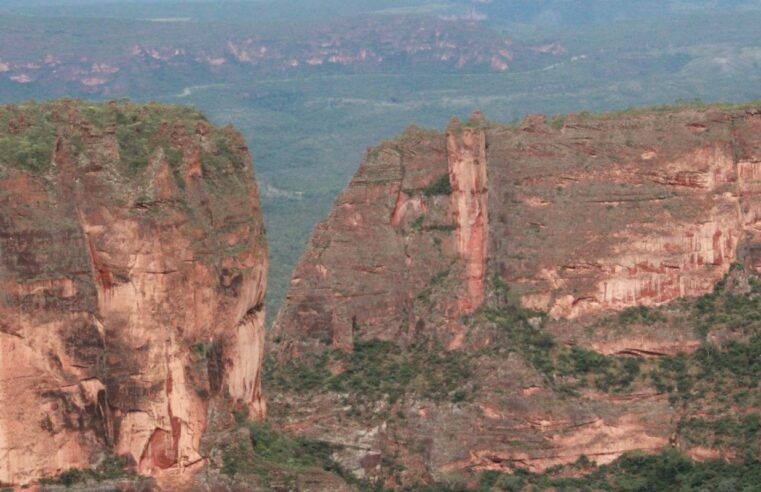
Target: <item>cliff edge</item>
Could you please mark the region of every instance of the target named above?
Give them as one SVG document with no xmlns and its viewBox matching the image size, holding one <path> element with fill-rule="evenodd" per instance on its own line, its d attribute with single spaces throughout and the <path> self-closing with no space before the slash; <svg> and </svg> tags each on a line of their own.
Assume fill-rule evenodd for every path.
<svg viewBox="0 0 761 492">
<path fill-rule="evenodd" d="M 259 371 L 263 353 L 263 299 L 266 286 L 267 252 L 258 194 L 249 153 L 241 136 L 230 127 L 215 128 L 194 110 L 153 104 L 139 105 L 121 102 L 95 104 L 66 100 L 44 104 L 29 103 L 0 107 L 0 399 L 0 485 L 25 485 L 71 468 L 88 468 L 118 455 L 143 476 L 203 465 L 202 437 L 216 415 L 238 410 L 260 419 L 265 413 Z"/>
<path fill-rule="evenodd" d="M 369 150 L 358 171 L 327 219 L 317 226 L 306 253 L 294 272 L 289 293 L 274 325 L 266 387 L 271 389 L 271 417 L 280 428 L 337 445 L 336 459 L 356 477 L 395 487 L 442 483 L 478 483 L 478 472 L 540 472 L 576 462 L 606 464 L 626 453 L 677 447 L 694 458 L 759 459 L 758 449 L 737 437 L 758 435 L 746 422 L 757 421 L 758 385 L 751 361 L 758 355 L 761 327 L 756 321 L 761 263 L 761 110 L 751 107 L 673 107 L 600 115 L 530 116 L 515 126 L 492 125 L 477 113 L 467 122 L 452 121 L 444 133 L 411 128 L 398 138 Z M 731 421 L 744 430 L 731 437 L 722 430 Z"/>
<path fill-rule="evenodd" d="M 761 238 L 758 234 L 761 155 L 758 149 L 761 115 L 753 108 L 738 110 L 683 110 L 663 112 L 643 112 L 624 117 L 572 115 L 548 122 L 542 115 L 529 117 L 518 127 L 491 126 L 479 115 L 464 125 L 454 120 L 445 134 L 410 128 L 398 139 L 371 150 L 327 220 L 318 225 L 305 256 L 295 270 L 287 300 L 275 324 L 275 336 L 290 347 L 315 345 L 350 346 L 352 337 L 408 340 L 438 311 L 452 321 L 477 309 L 485 299 L 487 282 L 505 282 L 523 307 L 548 312 L 552 318 L 572 318 L 638 306 L 657 306 L 681 297 L 693 297 L 709 293 L 735 261 L 761 267 Z M 425 288 L 448 281 L 456 292 L 431 311 Z M 458 328 L 450 323 L 449 343 L 458 344 Z"/>
</svg>

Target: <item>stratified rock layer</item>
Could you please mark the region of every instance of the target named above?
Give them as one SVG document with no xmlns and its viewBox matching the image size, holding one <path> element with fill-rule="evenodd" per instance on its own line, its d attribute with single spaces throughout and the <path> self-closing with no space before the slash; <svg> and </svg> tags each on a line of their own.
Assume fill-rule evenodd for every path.
<svg viewBox="0 0 761 492">
<path fill-rule="evenodd" d="M 330 216 L 317 227 L 307 252 L 295 271 L 290 291 L 274 325 L 272 351 L 286 369 L 286 361 L 333 361 L 326 366 L 333 375 L 344 372 L 341 360 L 307 356 L 338 348 L 351 351 L 357 340 L 381 339 L 399 344 L 400 350 L 461 350 L 471 354 L 472 372 L 460 388 L 472 388 L 472 401 L 453 394 L 448 402 L 436 401 L 418 393 L 401 401 L 381 401 L 369 410 L 373 417 L 361 416 L 340 393 L 273 395 L 272 414 L 282 427 L 345 446 L 341 463 L 361 477 L 380 477 L 392 484 L 427 483 L 460 470 L 541 470 L 586 456 L 598 463 L 607 463 L 629 450 L 655 450 L 676 442 L 678 416 L 664 393 L 643 386 L 617 395 L 586 390 L 573 396 L 563 394 L 501 335 L 492 310 L 515 304 L 549 316 L 501 322 L 502 326 L 523 323 L 550 331 L 565 344 L 628 357 L 656 357 L 693 351 L 700 343 L 691 329 L 659 325 L 639 333 L 613 333 L 594 341 L 583 333 L 602 315 L 633 306 L 652 306 L 709 293 L 737 262 L 749 271 L 761 269 L 761 186 L 761 114 L 755 107 L 732 108 L 689 108 L 599 116 L 575 115 L 551 120 L 533 115 L 516 127 L 491 126 L 478 114 L 465 125 L 453 120 L 445 134 L 410 128 L 397 140 L 371 149 Z M 379 464 L 382 458 L 400 463 L 404 473 Z"/>
<path fill-rule="evenodd" d="M 247 409 L 255 418 L 265 415 L 259 372 L 263 351 L 263 298 L 266 285 L 267 257 L 258 195 L 248 151 L 240 135 L 230 128 L 216 129 L 194 110 L 124 103 L 100 105 L 64 101 L 42 105 L 0 106 L 0 402 L 0 483 L 22 485 L 73 467 L 86 467 L 112 454 L 132 459 L 139 473 L 151 475 L 204 462 L 199 443 L 209 423 L 208 406 L 215 401 L 227 409 Z"/>
<path fill-rule="evenodd" d="M 744 111 L 683 112 L 587 121 L 570 117 L 560 131 L 549 128 L 540 120 L 528 121 L 518 130 L 496 130 L 490 134 L 489 172 L 494 191 L 488 199 L 496 212 L 491 218 L 492 268 L 519 293 L 524 306 L 549 311 L 555 319 L 638 305 L 656 305 L 684 296 L 707 294 L 735 261 L 753 262 L 751 255 L 759 246 L 757 234 L 759 200 L 755 174 L 761 156 L 757 149 L 761 116 Z"/>
<path fill-rule="evenodd" d="M 275 324 L 276 334 L 290 347 L 324 342 L 350 347 L 352 326 L 361 337 L 393 339 L 427 323 L 429 299 L 419 293 L 447 278 L 458 292 L 447 291 L 445 317 L 453 320 L 476 309 L 485 299 L 485 284 L 496 279 L 506 282 L 525 307 L 549 312 L 554 318 L 571 318 L 638 305 L 658 305 L 680 297 L 707 294 L 735 261 L 761 266 L 761 236 L 757 233 L 761 207 L 758 191 L 761 180 L 761 116 L 752 110 L 644 113 L 621 118 L 568 116 L 561 128 L 549 126 L 542 117 L 530 117 L 518 128 L 486 126 L 480 116 L 468 125 L 452 124 L 445 135 L 410 129 L 397 141 L 372 149 L 329 218 L 318 226 L 306 255 L 296 269 L 288 299 Z M 435 179 L 449 172 L 448 190 L 435 190 Z"/>
<path fill-rule="evenodd" d="M 285 340 L 284 353 L 292 355 L 329 346 L 351 349 L 353 337 L 409 341 L 435 325 L 425 323 L 434 318 L 447 320 L 438 331 L 449 343 L 457 344 L 463 334 L 457 319 L 478 307 L 483 302 L 488 223 L 487 216 L 485 142 L 483 132 L 459 128 L 455 123 L 447 137 L 411 127 L 398 141 L 390 142 L 372 150 L 347 189 L 338 200 L 330 218 L 317 226 L 311 244 L 293 276 L 289 297 L 275 324 L 275 337 Z M 440 303 L 430 301 L 432 279 L 441 284 L 456 282 L 448 287 L 453 295 L 442 298 Z"/>
</svg>

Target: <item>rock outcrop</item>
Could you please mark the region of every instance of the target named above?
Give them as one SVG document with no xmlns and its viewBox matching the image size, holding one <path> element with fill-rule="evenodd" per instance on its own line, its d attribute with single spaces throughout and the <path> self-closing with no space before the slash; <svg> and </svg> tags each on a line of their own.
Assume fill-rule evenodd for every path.
<svg viewBox="0 0 761 492">
<path fill-rule="evenodd" d="M 271 350 L 282 371 L 310 367 L 327 382 L 320 393 L 273 393 L 271 416 L 284 428 L 344 446 L 341 462 L 358 476 L 382 479 L 388 485 L 430 483 L 452 472 L 525 469 L 539 471 L 583 457 L 605 464 L 629 450 L 654 450 L 679 443 L 677 422 L 690 412 L 677 412 L 666 394 L 643 381 L 616 393 L 585 389 L 569 394 L 559 390 L 570 376 L 552 368 L 553 336 L 572 357 L 601 356 L 644 360 L 693 352 L 702 342 L 687 323 L 651 320 L 635 329 L 604 330 L 611 315 L 630 307 L 651 307 L 706 294 L 739 263 L 748 271 L 760 271 L 761 112 L 753 107 L 724 109 L 707 107 L 634 112 L 617 115 L 572 115 L 551 120 L 536 115 L 513 127 L 491 125 L 478 114 L 465 124 L 453 120 L 445 134 L 410 128 L 398 139 L 369 150 L 359 170 L 327 219 L 317 226 L 308 250 L 294 273 L 290 291 L 273 327 Z M 410 394 L 379 397 L 373 407 L 340 392 L 365 390 L 347 371 L 347 361 L 359 346 L 359 360 L 382 365 L 366 372 L 372 377 L 399 362 L 403 368 L 388 385 L 402 384 Z M 438 380 L 435 352 L 451 361 L 468 359 L 471 371 Z M 398 346 L 378 359 L 366 354 L 380 346 L 367 344 L 375 338 Z M 458 389 L 437 400 L 421 381 Z M 428 357 L 425 364 L 414 366 L 415 357 Z M 350 378 L 354 387 L 341 385 Z"/>
<path fill-rule="evenodd" d="M 756 208 L 758 204 L 751 171 L 758 159 L 756 129 L 761 119 L 754 111 L 716 111 L 655 114 L 587 121 L 570 116 L 559 131 L 548 127 L 542 120 L 528 121 L 518 130 L 495 130 L 490 136 L 490 178 L 499 192 L 490 194 L 490 206 L 499 211 L 491 219 L 494 270 L 513 287 L 525 306 L 550 312 L 554 318 L 571 317 L 632 306 L 661 304 L 680 297 L 707 294 L 735 261 L 752 262 L 748 253 L 758 248 Z"/>
<path fill-rule="evenodd" d="M 569 116 L 558 129 L 547 124 L 544 117 L 529 117 L 517 128 L 486 126 L 480 114 L 466 126 L 453 122 L 445 135 L 410 129 L 398 140 L 371 150 L 330 217 L 318 226 L 308 251 L 296 270 L 288 298 L 275 325 L 276 337 L 292 345 L 320 342 L 350 347 L 352 325 L 359 336 L 394 339 L 427 322 L 426 316 L 414 316 L 430 299 L 418 294 L 448 278 L 461 293 L 448 293 L 446 317 L 453 320 L 478 308 L 485 299 L 485 284 L 496 279 L 507 284 L 524 307 L 549 312 L 553 318 L 570 318 L 634 306 L 663 304 L 680 297 L 703 295 L 738 261 L 756 267 L 761 263 L 758 195 L 761 158 L 758 148 L 761 116 L 753 110 L 686 110 L 661 114 L 645 113 L 623 118 Z M 435 180 L 448 170 L 449 182 L 437 190 Z"/>
<path fill-rule="evenodd" d="M 289 297 L 275 324 L 274 337 L 284 341 L 284 354 L 294 355 L 328 346 L 351 349 L 354 337 L 410 341 L 429 328 L 425 322 L 433 318 L 447 321 L 439 330 L 449 343 L 457 343 L 463 331 L 457 320 L 480 305 L 483 299 L 488 224 L 487 216 L 485 144 L 483 132 L 453 126 L 447 138 L 412 127 L 398 140 L 373 149 L 345 192 L 339 198 L 330 218 L 317 226 L 311 244 L 293 275 Z M 437 298 L 435 290 L 445 283 L 456 295 Z"/>
<path fill-rule="evenodd" d="M 486 269 L 486 252 L 488 236 L 488 208 L 486 154 L 486 137 L 484 131 L 474 131 L 467 128 L 461 131 L 454 124 L 447 135 L 447 151 L 449 167 L 449 180 L 451 188 L 450 201 L 458 256 L 464 261 L 465 296 L 460 302 L 459 314 L 469 314 L 481 305 L 484 299 L 484 292 Z"/>
<path fill-rule="evenodd" d="M 244 411 L 256 419 L 265 415 L 259 372 L 263 354 L 263 299 L 266 286 L 267 254 L 257 189 L 247 148 L 241 136 L 230 128 L 214 128 L 196 111 L 159 105 L 95 104 L 64 101 L 40 105 L 0 106 L 0 402 L 0 484 L 24 485 L 73 467 L 85 468 L 113 455 L 126 457 L 142 475 L 202 465 L 201 437 L 212 422 L 211 408 Z"/>
</svg>

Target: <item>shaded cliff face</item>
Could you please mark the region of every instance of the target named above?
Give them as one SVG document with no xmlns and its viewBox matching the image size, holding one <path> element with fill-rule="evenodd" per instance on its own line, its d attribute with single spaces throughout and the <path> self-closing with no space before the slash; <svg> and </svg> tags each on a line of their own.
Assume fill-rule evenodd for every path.
<svg viewBox="0 0 761 492">
<path fill-rule="evenodd" d="M 757 109 L 685 108 L 602 116 L 576 115 L 550 120 L 535 115 L 514 128 L 490 125 L 477 114 L 465 125 L 453 120 L 445 134 L 409 129 L 397 140 L 371 150 L 329 217 L 317 227 L 308 250 L 294 273 L 290 292 L 274 326 L 271 351 L 275 359 L 266 383 L 272 388 L 271 417 L 284 429 L 338 444 L 337 459 L 354 474 L 392 486 L 431 483 L 462 472 L 510 471 L 520 468 L 538 472 L 585 457 L 598 464 L 610 463 L 624 452 L 676 446 L 698 458 L 737 457 L 742 444 L 728 450 L 690 433 L 702 425 L 710 429 L 715 415 L 753 414 L 758 388 L 731 377 L 716 387 L 713 363 L 707 353 L 722 352 L 726 340 L 757 340 L 758 326 L 734 323 L 737 306 L 753 305 L 757 296 L 752 277 L 759 267 L 758 207 L 761 115 Z M 742 270 L 732 302 L 708 309 L 728 277 Z M 737 390 L 744 395 L 733 404 L 714 409 L 710 399 Z M 726 307 L 727 317 L 708 315 Z M 664 382 L 678 372 L 681 382 Z M 696 382 L 687 384 L 691 374 L 702 374 Z"/>
<path fill-rule="evenodd" d="M 208 407 L 246 410 L 254 417 L 263 417 L 265 409 L 261 393 L 259 371 L 263 350 L 263 298 L 266 285 L 266 248 L 258 196 L 248 151 L 240 135 L 230 128 L 215 129 L 196 111 L 156 105 L 108 104 L 101 105 L 65 101 L 41 105 L 0 106 L 0 382 L 0 484 L 25 484 L 72 467 L 86 467 L 110 455 L 124 456 L 135 463 L 138 473 L 150 475 L 203 463 L 201 439 L 210 423 Z"/>
</svg>

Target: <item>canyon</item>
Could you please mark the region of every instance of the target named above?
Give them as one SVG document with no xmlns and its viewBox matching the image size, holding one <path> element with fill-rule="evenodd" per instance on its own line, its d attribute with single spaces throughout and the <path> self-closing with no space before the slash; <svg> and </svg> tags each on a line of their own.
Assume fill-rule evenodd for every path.
<svg viewBox="0 0 761 492">
<path fill-rule="evenodd" d="M 757 313 L 761 305 L 761 110 L 756 105 L 667 107 L 607 114 L 532 115 L 511 126 L 492 123 L 477 111 L 466 122 L 453 118 L 443 133 L 411 126 L 398 137 L 370 149 L 328 217 L 317 226 L 291 281 L 289 293 L 270 330 L 265 329 L 268 250 L 252 160 L 242 137 L 231 127 L 216 128 L 194 109 L 119 101 L 100 104 L 65 100 L 0 107 L 0 401 L 0 487 L 72 486 L 85 488 L 113 477 L 97 473 L 118 463 L 117 481 L 104 486 L 124 490 L 364 490 L 368 488 L 477 487 L 488 477 L 583 476 L 635 453 L 655 454 L 674 448 L 693 460 L 758 463 L 758 351 L 761 347 Z"/>
<path fill-rule="evenodd" d="M 267 250 L 252 162 L 244 141 L 231 127 L 214 128 L 196 111 L 159 105 L 97 104 L 66 101 L 0 107 L 0 282 L 2 286 L 0 308 L 0 485 L 26 486 L 73 468 L 89 469 L 114 456 L 123 457 L 135 473 L 155 477 L 185 469 L 198 471 L 206 462 L 201 442 L 207 430 L 221 427 L 232 409 L 259 420 L 267 414 L 259 374 L 263 353 Z"/>
</svg>

